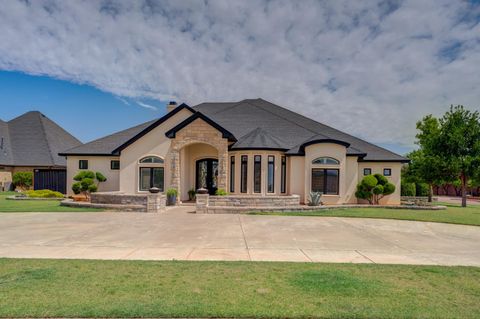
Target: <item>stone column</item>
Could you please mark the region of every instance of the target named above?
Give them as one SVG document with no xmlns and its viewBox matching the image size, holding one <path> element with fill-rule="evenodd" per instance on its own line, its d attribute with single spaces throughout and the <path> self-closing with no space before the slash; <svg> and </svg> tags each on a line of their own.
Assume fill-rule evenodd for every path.
<svg viewBox="0 0 480 319">
<path fill-rule="evenodd" d="M 209 213 L 208 212 L 209 198 L 209 194 L 197 194 L 196 197 L 196 213 L 201 214 Z"/>
<path fill-rule="evenodd" d="M 170 187 L 176 189 L 178 193 L 177 198 L 177 202 L 180 201 L 181 196 L 180 192 L 181 190 L 180 185 L 180 152 L 176 147 L 172 147 L 170 155 L 171 159 L 170 163 L 171 179 Z"/>
<path fill-rule="evenodd" d="M 219 146 L 217 147 L 218 153 L 218 175 L 217 179 L 218 187 L 219 189 L 223 189 L 228 192 L 227 184 L 228 176 L 227 178 L 228 152 L 228 147 L 226 146 Z"/>
</svg>

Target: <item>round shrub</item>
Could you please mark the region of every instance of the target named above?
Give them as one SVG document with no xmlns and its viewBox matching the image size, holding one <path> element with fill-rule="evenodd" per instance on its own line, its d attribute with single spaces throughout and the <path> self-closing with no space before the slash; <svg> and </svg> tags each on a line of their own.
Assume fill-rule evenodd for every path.
<svg viewBox="0 0 480 319">
<path fill-rule="evenodd" d="M 390 195 L 394 193 L 396 188 L 394 184 L 387 182 L 383 187 L 383 195 L 388 196 L 386 195 Z"/>
<path fill-rule="evenodd" d="M 84 191 L 88 190 L 90 186 L 94 184 L 94 180 L 91 178 L 83 178 L 80 183 L 81 183 L 82 190 L 84 190 Z"/>
<path fill-rule="evenodd" d="M 88 186 L 88 191 L 91 193 L 97 192 L 98 188 L 97 185 L 93 184 Z"/>
<path fill-rule="evenodd" d="M 86 178 L 93 179 L 91 180 L 95 179 L 95 173 L 92 171 L 81 171 L 79 172 L 72 178 L 76 181 L 81 181 Z"/>
<path fill-rule="evenodd" d="M 366 187 L 366 188 L 370 189 L 374 187 L 378 184 L 378 181 L 375 176 L 371 175 L 368 175 L 363 178 L 361 182 L 362 186 Z"/>
<path fill-rule="evenodd" d="M 388 183 L 388 179 L 384 176 L 380 174 L 376 173 L 378 174 L 374 174 L 374 175 L 378 182 L 378 184 L 382 185 L 386 185 Z"/>
<path fill-rule="evenodd" d="M 228 195 L 228 194 L 225 189 L 220 188 L 216 190 L 215 195 L 220 196 L 224 196 Z"/>
<path fill-rule="evenodd" d="M 77 195 L 81 193 L 82 189 L 81 183 L 79 182 L 77 182 L 72 184 L 72 191 Z"/>
<path fill-rule="evenodd" d="M 412 183 L 406 182 L 402 180 L 401 187 L 401 196 L 416 196 L 416 187 L 415 183 Z"/>
<path fill-rule="evenodd" d="M 380 185 L 376 185 L 372 190 L 373 194 L 378 195 L 383 194 L 384 190 L 384 187 L 383 186 L 379 184 Z"/>
<path fill-rule="evenodd" d="M 95 176 L 98 182 L 105 182 L 107 179 L 102 173 L 98 172 L 97 173 L 96 171 Z"/>
</svg>

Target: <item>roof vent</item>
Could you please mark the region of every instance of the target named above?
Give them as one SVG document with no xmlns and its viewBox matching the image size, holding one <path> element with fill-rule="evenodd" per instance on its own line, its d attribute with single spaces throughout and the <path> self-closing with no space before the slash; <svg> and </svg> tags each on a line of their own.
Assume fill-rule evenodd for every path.
<svg viewBox="0 0 480 319">
<path fill-rule="evenodd" d="M 177 107 L 177 102 L 175 101 L 170 101 L 167 106 L 167 113 L 171 112 L 173 110 Z"/>
</svg>

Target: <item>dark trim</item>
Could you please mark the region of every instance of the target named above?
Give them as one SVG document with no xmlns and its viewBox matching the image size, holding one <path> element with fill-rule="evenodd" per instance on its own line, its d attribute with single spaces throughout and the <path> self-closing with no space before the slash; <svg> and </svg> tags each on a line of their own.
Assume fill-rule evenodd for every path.
<svg viewBox="0 0 480 319">
<path fill-rule="evenodd" d="M 229 147 L 229 151 L 245 151 L 252 150 L 259 151 L 257 150 L 274 151 L 280 151 L 284 152 L 288 150 L 289 149 L 283 148 L 274 148 L 256 147 L 245 147 L 235 148 L 234 145 L 236 144 L 234 144 Z"/>
<path fill-rule="evenodd" d="M 112 154 L 116 155 L 121 153 L 121 151 L 148 133 L 161 124 L 181 111 L 181 110 L 186 109 L 192 112 L 193 113 L 197 112 L 191 108 L 191 107 L 184 103 L 182 103 L 182 104 L 159 119 L 140 132 L 118 147 L 112 151 Z"/>
<path fill-rule="evenodd" d="M 367 156 L 367 153 L 349 153 L 351 154 L 346 154 L 346 156 L 352 156 L 350 157 L 356 156 L 360 158 L 363 158 Z"/>
<path fill-rule="evenodd" d="M 58 153 L 59 156 L 96 156 L 103 156 L 114 157 L 118 157 L 119 155 L 120 154 L 104 153 Z"/>
<path fill-rule="evenodd" d="M 199 112 L 195 112 L 194 114 L 171 129 L 164 134 L 169 138 L 174 138 L 176 137 L 176 133 L 182 129 L 190 124 L 197 119 L 202 119 L 214 128 L 221 132 L 223 138 L 227 138 L 230 141 L 236 142 L 237 141 L 233 134 L 203 114 Z"/>
<path fill-rule="evenodd" d="M 267 181 L 266 185 L 267 193 L 275 193 L 275 155 L 267 155 L 267 176 L 266 181 Z M 271 177 L 272 177 L 272 190 L 270 191 L 269 189 L 270 185 L 269 181 L 270 177 Z M 274 166 L 273 167 L 272 176 L 271 176 L 270 175 L 270 165 Z M 271 157 L 274 160 L 270 161 Z"/>
<path fill-rule="evenodd" d="M 409 159 L 405 159 L 401 160 L 402 159 L 394 160 L 393 159 L 387 160 L 368 160 L 360 159 L 359 157 L 358 162 L 390 162 L 395 163 L 393 162 L 405 163 L 409 163 L 410 161 Z"/>
</svg>

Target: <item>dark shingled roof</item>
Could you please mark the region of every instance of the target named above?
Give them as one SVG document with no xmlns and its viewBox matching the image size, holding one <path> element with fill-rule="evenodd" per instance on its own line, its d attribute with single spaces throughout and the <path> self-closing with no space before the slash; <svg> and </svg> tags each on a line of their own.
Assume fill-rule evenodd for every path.
<svg viewBox="0 0 480 319">
<path fill-rule="evenodd" d="M 328 126 L 262 99 L 247 99 L 237 102 L 213 103 L 203 103 L 193 107 L 192 112 L 198 112 L 204 115 L 232 134 L 237 140 L 230 149 L 274 149 L 285 150 L 288 155 L 302 155 L 305 146 L 315 142 L 334 142 L 347 146 L 347 155 L 355 155 L 366 161 L 398 161 L 403 162 L 408 160 L 404 157 Z M 121 148 L 127 141 L 132 142 L 135 136 L 142 136 L 141 131 L 161 122 L 162 119 L 149 122 L 140 125 L 91 142 L 67 151 L 66 154 L 75 154 L 108 155 Z"/>
<path fill-rule="evenodd" d="M 64 157 L 58 155 L 60 152 L 81 144 L 82 143 L 54 122 L 38 111 L 31 111 L 7 122 L 0 121 L 0 164 L 11 166 L 66 166 L 66 161 Z"/>
</svg>

